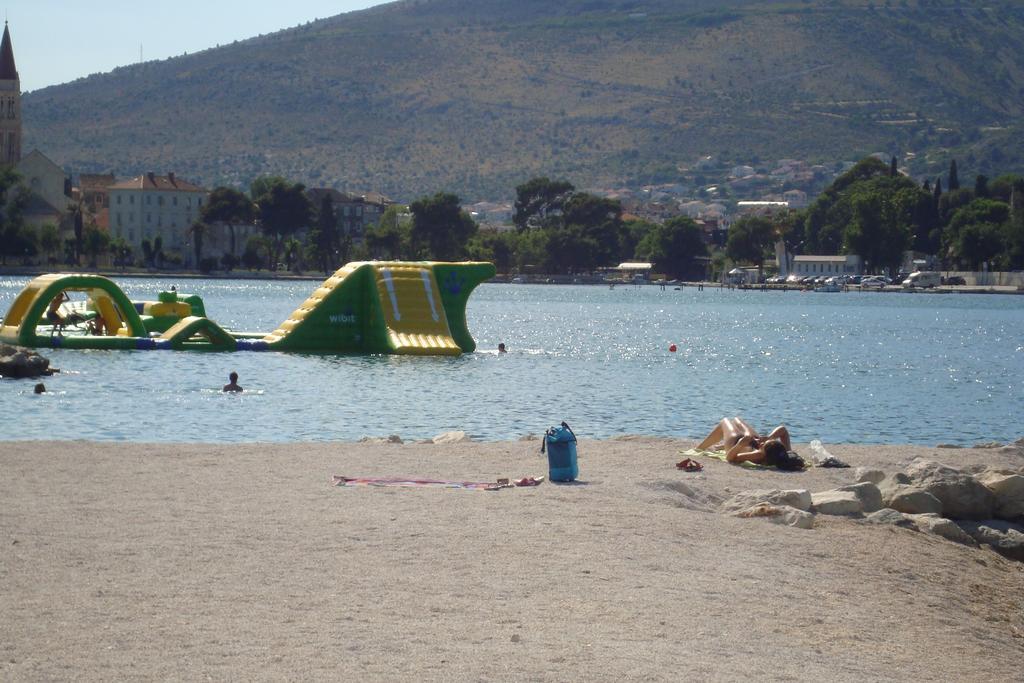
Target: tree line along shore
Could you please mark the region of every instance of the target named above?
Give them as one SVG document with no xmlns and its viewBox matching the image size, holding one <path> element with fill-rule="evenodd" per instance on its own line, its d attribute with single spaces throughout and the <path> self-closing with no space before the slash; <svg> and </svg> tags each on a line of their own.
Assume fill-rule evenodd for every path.
<svg viewBox="0 0 1024 683">
<path fill-rule="evenodd" d="M 892 274 L 911 252 L 946 270 L 1001 271 L 1024 269 L 1024 180 L 1020 175 L 976 176 L 972 187 L 961 187 L 954 159 L 947 175 L 920 184 L 875 157 L 867 157 L 837 179 L 804 210 L 783 208 L 741 216 L 724 231 L 681 215 L 659 222 L 625 214 L 620 201 L 577 190 L 569 181 L 537 177 L 517 186 L 512 228 L 481 229 L 453 193 L 440 192 L 405 205 L 390 204 L 362 236 L 341 231 L 330 195 L 315 206 L 303 185 L 277 176 L 254 180 L 249 193 L 217 186 L 187 232 L 200 274 L 316 273 L 328 273 L 352 260 L 491 260 L 502 274 L 543 274 L 542 280 L 586 276 L 631 260 L 643 260 L 670 280 L 717 282 L 730 267 L 745 265 L 770 270 L 777 243 L 783 243 L 787 254 L 859 254 L 866 271 Z M 124 241 L 93 225 L 76 226 L 74 238 L 63 241 L 54 225 L 35 231 L 19 220 L 20 192 L 11 192 L 0 220 L 0 265 L 16 261 L 95 270 L 106 260 L 114 272 L 136 275 L 181 273 L 182 255 L 166 250 L 159 237 L 142 241 L 139 255 Z M 232 247 L 218 259 L 204 256 L 204 244 L 223 236 Z M 16 174 L 9 170 L 0 174 L 0 191 L 15 186 Z M 240 226 L 258 229 L 239 245 L 235 236 Z"/>
</svg>

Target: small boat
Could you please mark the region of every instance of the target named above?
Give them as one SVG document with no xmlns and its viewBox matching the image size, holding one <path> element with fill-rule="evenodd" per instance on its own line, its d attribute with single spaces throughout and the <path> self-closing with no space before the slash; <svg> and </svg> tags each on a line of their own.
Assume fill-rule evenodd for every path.
<svg viewBox="0 0 1024 683">
<path fill-rule="evenodd" d="M 844 291 L 840 285 L 832 283 L 827 283 L 821 285 L 815 286 L 813 290 L 815 292 L 824 292 L 828 293 L 839 292 Z"/>
</svg>

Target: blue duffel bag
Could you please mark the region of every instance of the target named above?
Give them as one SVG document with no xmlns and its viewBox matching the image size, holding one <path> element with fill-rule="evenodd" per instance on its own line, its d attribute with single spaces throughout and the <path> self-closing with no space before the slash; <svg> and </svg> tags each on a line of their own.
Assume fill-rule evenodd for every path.
<svg viewBox="0 0 1024 683">
<path fill-rule="evenodd" d="M 560 426 L 549 428 L 543 437 L 541 450 L 543 454 L 546 448 L 549 466 L 549 480 L 554 481 L 574 481 L 578 476 L 577 449 L 577 440 L 570 427 L 563 421 Z"/>
</svg>

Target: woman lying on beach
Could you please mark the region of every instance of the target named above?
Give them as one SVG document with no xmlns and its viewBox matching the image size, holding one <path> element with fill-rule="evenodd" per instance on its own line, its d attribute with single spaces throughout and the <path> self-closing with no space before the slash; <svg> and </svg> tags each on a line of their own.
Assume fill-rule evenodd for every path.
<svg viewBox="0 0 1024 683">
<path fill-rule="evenodd" d="M 781 470 L 799 470 L 804 468 L 804 460 L 791 450 L 790 437 L 787 428 L 779 424 L 767 437 L 763 437 L 739 417 L 723 419 L 697 447 L 700 451 L 710 449 L 720 445 L 725 449 L 727 462 L 734 463 L 751 462 L 775 467 Z"/>
</svg>

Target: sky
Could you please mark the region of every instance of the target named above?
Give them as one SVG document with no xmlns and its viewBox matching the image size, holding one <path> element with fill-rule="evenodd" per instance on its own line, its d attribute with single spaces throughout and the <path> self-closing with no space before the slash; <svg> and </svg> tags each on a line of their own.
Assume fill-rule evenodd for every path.
<svg viewBox="0 0 1024 683">
<path fill-rule="evenodd" d="M 297 0 L 293 2 L 258 0 L 132 0 L 106 0 L 96 3 L 79 0 L 0 0 L 0 7 L 8 22 L 23 93 L 139 62 L 141 46 L 143 60 L 147 61 L 182 55 L 295 26 L 316 19 L 383 4 L 383 0 Z"/>
</svg>

